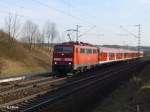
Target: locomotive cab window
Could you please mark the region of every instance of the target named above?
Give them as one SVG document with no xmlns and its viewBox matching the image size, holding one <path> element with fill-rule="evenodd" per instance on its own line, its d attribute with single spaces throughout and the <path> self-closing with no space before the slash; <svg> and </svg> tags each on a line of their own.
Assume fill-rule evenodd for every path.
<svg viewBox="0 0 150 112">
<path fill-rule="evenodd" d="M 54 52 L 63 53 L 73 53 L 73 48 L 71 47 L 62 47 L 64 46 L 60 47 L 62 46 L 57 46 L 56 48 L 55 46 Z"/>
</svg>

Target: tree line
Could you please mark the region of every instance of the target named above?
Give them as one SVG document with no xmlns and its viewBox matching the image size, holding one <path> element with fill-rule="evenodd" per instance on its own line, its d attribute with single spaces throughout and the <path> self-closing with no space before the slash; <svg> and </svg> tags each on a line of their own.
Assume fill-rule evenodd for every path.
<svg viewBox="0 0 150 112">
<path fill-rule="evenodd" d="M 59 34 L 59 33 L 57 29 L 56 23 L 48 21 L 47 20 L 43 26 L 44 27 L 40 29 L 38 24 L 37 24 L 31 20 L 26 20 L 23 24 L 23 25 L 20 24 L 21 22 L 18 16 L 13 14 L 10 14 L 5 18 L 4 23 L 4 29 L 3 27 L 4 32 L 6 32 L 9 36 L 9 41 L 10 39 L 12 46 L 13 44 L 13 40 L 17 39 L 19 36 L 19 40 L 24 43 L 26 43 L 28 44 L 30 49 L 34 46 L 36 46 L 38 44 L 42 45 L 40 46 L 45 46 L 45 42 L 49 48 L 51 45 L 54 40 L 54 39 L 58 38 Z"/>
</svg>

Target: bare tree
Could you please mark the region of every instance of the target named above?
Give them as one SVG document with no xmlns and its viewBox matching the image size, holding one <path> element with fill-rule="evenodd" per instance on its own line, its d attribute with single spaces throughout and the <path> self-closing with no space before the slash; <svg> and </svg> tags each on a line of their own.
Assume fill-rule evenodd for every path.
<svg viewBox="0 0 150 112">
<path fill-rule="evenodd" d="M 50 47 L 50 43 L 51 33 L 51 23 L 48 21 L 47 21 L 44 26 L 43 29 L 43 36 L 47 38 L 48 43 L 48 47 Z"/>
<path fill-rule="evenodd" d="M 50 47 L 50 43 L 54 42 L 53 41 L 57 36 L 58 32 L 56 28 L 56 24 L 54 23 L 52 23 L 48 21 L 45 23 L 43 30 L 45 38 L 46 37 L 48 41 L 48 47 Z"/>
<path fill-rule="evenodd" d="M 41 37 L 41 42 L 42 44 L 41 45 L 44 49 L 45 39 L 45 33 L 43 28 L 43 32 L 42 30 L 40 37 Z"/>
<path fill-rule="evenodd" d="M 44 42 L 43 38 L 43 34 L 39 31 L 41 30 L 37 29 L 36 34 L 34 36 L 34 45 L 36 45 L 36 44 L 40 46 L 44 45 L 41 43 L 44 43 L 43 40 Z"/>
<path fill-rule="evenodd" d="M 56 24 L 54 23 L 52 23 L 51 26 L 51 43 L 53 43 L 53 40 L 58 36 L 58 32 L 56 28 Z"/>
<path fill-rule="evenodd" d="M 28 44 L 29 42 L 29 48 L 31 49 L 33 44 L 34 46 L 36 42 L 37 33 L 38 35 L 39 32 L 38 25 L 37 25 L 31 21 L 29 20 L 27 21 L 26 21 L 22 29 L 22 36 L 23 40 L 27 42 Z"/>
<path fill-rule="evenodd" d="M 19 31 L 20 26 L 20 22 L 18 17 L 17 14 L 9 14 L 7 18 L 6 16 L 5 23 L 5 27 L 4 25 L 5 29 L 4 27 L 5 32 L 7 32 L 9 36 L 9 40 L 14 40 L 12 39 L 17 38 Z"/>
<path fill-rule="evenodd" d="M 42 33 L 38 33 L 37 35 L 36 42 L 37 44 L 38 42 L 39 46 L 43 47 L 44 45 L 43 46 L 44 42 L 43 34 Z"/>
</svg>

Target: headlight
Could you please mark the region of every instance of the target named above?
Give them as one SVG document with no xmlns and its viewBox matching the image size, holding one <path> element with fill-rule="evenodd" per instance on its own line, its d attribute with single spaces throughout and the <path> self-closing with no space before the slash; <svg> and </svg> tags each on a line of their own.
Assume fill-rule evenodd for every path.
<svg viewBox="0 0 150 112">
<path fill-rule="evenodd" d="M 71 65 L 73 63 L 70 62 L 67 64 Z"/>
<path fill-rule="evenodd" d="M 57 62 L 54 62 L 54 64 L 57 64 Z"/>
</svg>

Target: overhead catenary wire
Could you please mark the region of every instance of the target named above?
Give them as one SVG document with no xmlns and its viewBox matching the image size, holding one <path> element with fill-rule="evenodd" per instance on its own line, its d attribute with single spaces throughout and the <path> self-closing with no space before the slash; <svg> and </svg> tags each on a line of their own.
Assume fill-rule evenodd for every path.
<svg viewBox="0 0 150 112">
<path fill-rule="evenodd" d="M 33 2 L 38 4 L 42 6 L 53 10 L 58 12 L 67 16 L 72 17 L 72 18 L 85 23 L 89 23 L 89 22 L 81 18 L 68 13 L 59 9 L 53 7 L 47 4 L 42 2 L 43 1 L 37 0 L 32 0 Z M 25 7 L 23 6 L 15 5 L 15 6 L 20 8 L 21 9 L 25 9 Z M 10 5 L 4 1 L 0 1 L 1 2 L 8 6 Z M 27 16 L 20 14 L 16 14 L 22 17 L 27 17 Z M 63 0 L 63 2 L 68 3 L 66 2 Z M 10 13 L 12 13 L 11 11 Z M 31 9 L 31 11 L 32 11 L 32 10 Z M 4 11 L 3 10 L 3 12 L 4 12 Z M 6 11 L 5 10 L 5 12 L 6 12 Z M 7 13 L 8 13 L 8 12 L 7 11 Z M 28 15 L 28 17 L 29 17 L 29 16 Z"/>
<path fill-rule="evenodd" d="M 7 15 L 13 15 L 26 19 L 24 18 L 28 19 L 32 19 L 37 21 L 41 21 L 43 19 L 34 18 L 34 16 L 30 16 L 23 14 L 18 13 L 17 11 L 13 11 L 9 9 L 9 11 L 7 10 L 8 11 L 4 10 L 1 10 L 0 8 L 0 13 Z M 5 2 L 7 1 L 0 1 L 1 3 L 5 4 L 5 7 L 10 8 L 8 3 Z M 25 7 L 23 6 L 15 5 L 16 7 L 21 9 L 25 9 Z M 31 9 L 31 11 L 32 11 L 32 10 Z"/>
<path fill-rule="evenodd" d="M 47 4 L 42 2 L 43 1 L 37 0 L 32 0 L 33 2 L 38 4 L 42 6 L 53 10 L 65 15 L 68 16 L 72 17 L 72 18 L 85 23 L 89 23 L 89 21 L 85 21 L 85 20 L 81 18 L 68 13 L 59 9 L 53 7 Z M 23 6 L 15 5 L 15 6 L 20 8 L 21 9 L 25 9 L 25 7 Z M 8 3 L 7 3 L 4 1 L 0 1 L 0 2 L 4 3 L 8 6 L 9 6 Z M 20 16 L 25 17 L 24 15 L 22 15 Z M 68 3 L 66 2 L 63 0 L 63 2 Z M 18 15 L 20 15 L 19 13 Z M 32 11 L 32 10 L 31 9 L 31 11 Z M 29 17 L 30 16 L 28 16 L 28 17 Z M 26 17 L 27 17 L 27 16 L 26 16 Z"/>
<path fill-rule="evenodd" d="M 5 6 L 10 6 L 10 4 L 7 3 L 6 1 L 0 0 L 1 3 L 5 4 Z M 21 8 L 25 8 L 23 6 L 19 6 L 20 5 L 14 4 L 15 2 L 13 3 L 13 6 L 18 7 L 21 9 Z M 12 4 L 11 4 L 12 5 Z"/>
<path fill-rule="evenodd" d="M 32 0 L 33 3 L 36 3 L 42 6 L 53 10 L 60 13 L 70 17 L 75 20 L 77 20 L 84 23 L 89 24 L 89 26 L 96 26 L 92 23 L 91 23 L 88 21 L 79 17 L 73 15 L 59 9 L 53 7 L 39 0 Z M 40 21 L 42 20 L 33 17 L 21 14 L 17 13 L 19 14 L 15 13 L 17 15 L 24 18 L 29 18 Z M 8 13 L 14 14 L 14 13 L 9 11 L 5 12 L 7 11 L 2 11 L 2 13 L 6 12 L 6 14 L 10 14 Z M 24 9 L 26 8 L 22 6 L 20 7 L 18 6 L 20 5 L 15 5 L 19 7 L 20 8 Z M 64 1 L 60 1 L 62 2 L 69 5 L 69 3 L 67 3 L 67 2 L 63 0 Z M 70 4 L 70 5 L 74 7 L 74 5 Z M 3 3 L 6 3 L 4 0 Z M 105 30 L 103 28 L 100 29 Z M 97 28 L 98 28 L 98 27 L 96 24 Z"/>
<path fill-rule="evenodd" d="M 80 37 L 87 34 L 87 33 L 96 27 L 95 25 L 93 26 L 82 34 L 78 36 Z"/>
<path fill-rule="evenodd" d="M 120 28 L 129 34 L 135 37 L 136 38 L 138 38 L 138 36 L 124 28 L 123 26 L 120 26 Z"/>
<path fill-rule="evenodd" d="M 136 35 L 123 27 L 124 26 L 120 26 L 120 28 L 128 33 L 134 37 L 138 39 L 138 44 L 137 45 L 138 49 L 137 47 L 138 53 L 139 58 L 140 56 L 140 52 L 141 48 L 140 50 L 141 42 L 141 24 L 137 24 L 139 25 L 135 25 L 135 27 L 138 27 L 138 35 Z"/>
<path fill-rule="evenodd" d="M 88 21 L 86 21 L 86 20 L 81 18 L 68 13 L 66 13 L 66 12 L 59 9 L 53 7 L 47 4 L 42 2 L 39 0 L 31 0 L 34 2 L 44 7 L 46 7 L 60 13 L 65 15 L 71 17 L 76 20 L 89 24 L 93 26 L 93 24 Z"/>
<path fill-rule="evenodd" d="M 94 24 L 85 19 L 74 15 L 66 12 L 67 11 L 63 11 L 60 9 L 58 9 L 40 0 L 31 0 L 32 2 L 38 4 L 42 6 L 53 10 L 69 17 L 70 17 L 75 20 L 79 21 L 83 23 L 90 24 L 87 26 L 96 26 Z M 42 19 L 34 18 L 34 16 L 32 17 L 27 15 L 16 13 L 15 13 L 8 11 L 0 11 L 0 13 L 4 13 L 8 15 L 9 14 L 14 14 L 20 17 L 24 18 L 31 19 L 39 21 L 43 20 Z M 19 8 L 25 9 L 25 7 L 24 6 L 19 7 L 19 5 L 18 4 L 14 6 L 18 6 Z M 65 0 L 61 1 L 69 5 L 69 2 L 68 4 Z M 102 30 L 106 30 L 101 27 L 98 27 Z M 74 5 L 70 3 L 70 5 L 74 7 Z M 89 17 L 91 16 L 86 15 Z M 96 27 L 98 28 L 97 24 Z M 82 9 L 81 11 L 83 12 Z M 3 2 L 5 2 L 4 0 Z M 84 13 L 83 15 L 85 15 Z M 108 29 L 107 30 L 108 32 Z"/>
<path fill-rule="evenodd" d="M 0 13 L 2 13 L 6 15 L 11 15 L 9 14 L 14 15 L 15 15 L 22 18 L 31 19 L 39 21 L 42 21 L 40 19 L 34 18 L 30 16 L 17 13 L 18 12 L 14 12 L 8 11 L 0 10 Z"/>
<path fill-rule="evenodd" d="M 77 7 L 71 3 L 71 2 L 71 0 L 69 0 L 70 2 L 64 1 L 66 0 L 58 0 L 61 2 L 64 4 L 65 4 L 69 7 L 71 8 L 72 7 L 74 9 L 80 10 L 80 12 L 81 14 L 89 17 L 89 13 L 90 12 L 84 11 L 82 10 Z M 94 17 L 92 17 L 92 18 L 96 18 Z M 91 18 L 91 14 L 90 16 Z"/>
</svg>

